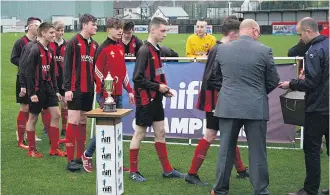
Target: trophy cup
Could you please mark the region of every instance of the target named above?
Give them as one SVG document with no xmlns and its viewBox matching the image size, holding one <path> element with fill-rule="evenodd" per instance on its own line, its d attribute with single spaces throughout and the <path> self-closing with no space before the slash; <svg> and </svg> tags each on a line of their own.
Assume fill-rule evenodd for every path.
<svg viewBox="0 0 330 195">
<path fill-rule="evenodd" d="M 108 95 L 108 96 L 105 100 L 103 108 L 104 113 L 105 112 L 116 112 L 116 104 L 114 100 L 111 95 L 114 90 L 114 80 L 111 75 L 109 71 L 107 75 L 107 76 L 104 80 L 104 88 L 106 91 Z"/>
</svg>

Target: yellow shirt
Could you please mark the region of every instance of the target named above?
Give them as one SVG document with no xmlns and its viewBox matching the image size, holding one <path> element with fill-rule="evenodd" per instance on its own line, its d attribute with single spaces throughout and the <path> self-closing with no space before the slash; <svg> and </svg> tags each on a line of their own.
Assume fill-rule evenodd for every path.
<svg viewBox="0 0 330 195">
<path fill-rule="evenodd" d="M 189 57 L 196 57 L 201 56 L 208 53 L 213 47 L 216 43 L 216 38 L 212 35 L 208 34 L 207 33 L 205 37 L 201 38 L 196 34 L 193 34 L 188 37 L 186 44 L 186 56 Z"/>
</svg>

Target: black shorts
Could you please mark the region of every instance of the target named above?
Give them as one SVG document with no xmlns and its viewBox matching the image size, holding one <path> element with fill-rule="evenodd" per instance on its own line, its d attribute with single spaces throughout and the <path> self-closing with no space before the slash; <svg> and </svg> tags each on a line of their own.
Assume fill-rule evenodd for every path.
<svg viewBox="0 0 330 195">
<path fill-rule="evenodd" d="M 21 88 L 19 79 L 19 75 L 17 75 L 16 84 L 16 103 L 25 104 L 29 104 L 29 99 L 30 99 L 28 95 L 27 93 L 24 97 L 20 97 L 19 95 L 21 91 Z"/>
<path fill-rule="evenodd" d="M 56 95 L 55 91 L 51 85 L 47 83 L 48 84 L 42 84 L 39 89 L 36 93 L 37 96 L 39 101 L 37 102 L 32 102 L 30 98 L 29 101 L 29 112 L 33 114 L 38 115 L 41 111 L 42 109 L 46 109 L 49 107 L 54 107 L 58 106 L 58 98 Z"/>
<path fill-rule="evenodd" d="M 74 93 L 73 91 L 73 96 L 72 101 L 68 101 L 67 103 L 68 105 L 68 109 L 71 110 L 75 110 L 88 111 L 92 110 L 93 107 L 94 93 L 84 93 L 75 91 Z"/>
<path fill-rule="evenodd" d="M 212 112 L 206 112 L 206 124 L 207 122 L 206 126 L 209 130 L 210 129 L 218 131 L 219 129 L 219 118 L 213 115 L 215 114 Z"/>
<path fill-rule="evenodd" d="M 147 105 L 143 106 L 137 106 L 136 109 L 135 117 L 136 119 L 136 125 L 145 127 L 149 127 L 152 126 L 153 122 L 162 121 L 164 120 L 164 111 L 162 101 L 158 100 L 155 100 L 153 101 Z"/>
</svg>

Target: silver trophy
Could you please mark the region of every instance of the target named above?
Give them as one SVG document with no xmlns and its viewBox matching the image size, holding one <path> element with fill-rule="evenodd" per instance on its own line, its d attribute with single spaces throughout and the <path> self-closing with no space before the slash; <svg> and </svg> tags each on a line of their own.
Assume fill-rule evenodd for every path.
<svg viewBox="0 0 330 195">
<path fill-rule="evenodd" d="M 116 103 L 111 95 L 113 92 L 115 87 L 114 86 L 114 80 L 111 75 L 109 71 L 107 75 L 107 76 L 104 80 L 104 88 L 108 95 L 108 96 L 105 100 L 103 108 L 104 113 L 105 112 L 116 112 Z"/>
</svg>

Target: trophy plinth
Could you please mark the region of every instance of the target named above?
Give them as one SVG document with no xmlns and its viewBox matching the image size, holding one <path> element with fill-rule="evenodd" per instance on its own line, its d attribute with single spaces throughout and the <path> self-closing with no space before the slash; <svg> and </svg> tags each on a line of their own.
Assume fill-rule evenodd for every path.
<svg viewBox="0 0 330 195">
<path fill-rule="evenodd" d="M 108 95 L 108 96 L 105 100 L 103 107 L 103 111 L 106 112 L 115 112 L 117 111 L 116 107 L 116 103 L 112 97 L 111 95 L 114 90 L 114 80 L 111 76 L 109 71 L 105 80 L 104 78 L 104 87 Z"/>
</svg>

